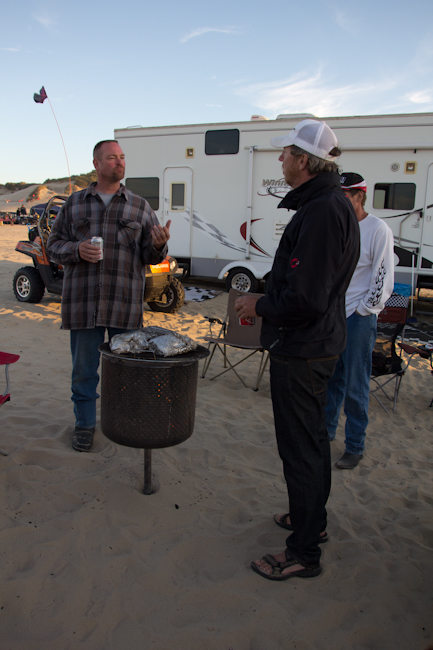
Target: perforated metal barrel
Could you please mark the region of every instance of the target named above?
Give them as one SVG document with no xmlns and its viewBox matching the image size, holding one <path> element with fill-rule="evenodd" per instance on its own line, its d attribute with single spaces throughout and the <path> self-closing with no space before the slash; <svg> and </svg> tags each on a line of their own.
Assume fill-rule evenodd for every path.
<svg viewBox="0 0 433 650">
<path fill-rule="evenodd" d="M 144 353 L 136 356 L 114 354 L 110 350 L 107 342 L 99 347 L 102 359 L 101 402 L 101 428 L 104 435 L 115 443 L 131 447 L 149 449 L 162 448 L 177 445 L 190 437 L 194 427 L 198 370 L 198 361 L 209 354 L 208 350 L 200 345 L 197 350 L 179 356 L 156 358 L 150 353 Z"/>
</svg>

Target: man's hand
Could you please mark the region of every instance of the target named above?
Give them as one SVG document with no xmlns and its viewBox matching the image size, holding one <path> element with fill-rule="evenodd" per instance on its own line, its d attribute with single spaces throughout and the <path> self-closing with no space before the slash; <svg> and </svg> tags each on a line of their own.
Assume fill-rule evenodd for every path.
<svg viewBox="0 0 433 650">
<path fill-rule="evenodd" d="M 163 250 L 162 249 L 170 238 L 169 227 L 170 229 L 171 221 L 170 219 L 164 227 L 155 224 L 152 228 L 152 236 L 153 244 L 154 248 L 158 250 Z"/>
<path fill-rule="evenodd" d="M 91 244 L 91 239 L 83 241 L 79 244 L 78 249 L 79 255 L 82 260 L 93 263 L 97 263 L 101 258 L 101 252 L 98 246 Z"/>
<path fill-rule="evenodd" d="M 235 302 L 235 307 L 237 314 L 238 318 L 254 317 L 258 316 L 255 309 L 256 304 L 259 298 L 255 296 L 249 296 L 248 295 L 237 298 Z"/>
</svg>

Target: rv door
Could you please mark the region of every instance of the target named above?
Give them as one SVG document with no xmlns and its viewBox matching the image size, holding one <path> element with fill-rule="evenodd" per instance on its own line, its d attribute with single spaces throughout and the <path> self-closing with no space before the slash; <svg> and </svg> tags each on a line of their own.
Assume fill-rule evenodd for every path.
<svg viewBox="0 0 433 650">
<path fill-rule="evenodd" d="M 185 258 L 191 258 L 192 208 L 192 169 L 189 167 L 168 167 L 164 169 L 163 186 L 164 190 L 163 199 L 163 208 L 161 215 L 163 226 L 171 219 L 169 250 L 174 257 Z"/>
<path fill-rule="evenodd" d="M 428 268 L 433 275 L 433 162 L 428 165 L 427 173 L 426 192 L 425 197 L 422 228 L 419 266 L 420 274 L 425 274 L 425 270 Z M 431 280 L 433 283 L 433 276 Z"/>
</svg>

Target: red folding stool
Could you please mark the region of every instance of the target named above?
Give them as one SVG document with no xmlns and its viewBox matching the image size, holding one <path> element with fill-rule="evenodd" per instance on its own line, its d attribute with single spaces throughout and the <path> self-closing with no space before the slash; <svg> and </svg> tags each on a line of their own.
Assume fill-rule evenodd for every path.
<svg viewBox="0 0 433 650">
<path fill-rule="evenodd" d="M 0 365 L 5 365 L 6 383 L 6 390 L 4 394 L 0 398 L 0 406 L 2 406 L 6 401 L 10 401 L 10 395 L 9 391 L 10 387 L 9 376 L 9 365 L 16 362 L 21 356 L 4 352 L 0 352 Z"/>
</svg>

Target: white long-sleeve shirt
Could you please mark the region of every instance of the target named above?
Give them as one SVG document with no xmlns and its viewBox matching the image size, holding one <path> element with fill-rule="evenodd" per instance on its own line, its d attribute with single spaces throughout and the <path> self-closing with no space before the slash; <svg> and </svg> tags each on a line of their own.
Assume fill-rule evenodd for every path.
<svg viewBox="0 0 433 650">
<path fill-rule="evenodd" d="M 369 213 L 364 219 L 359 222 L 361 243 L 360 248 L 360 257 L 346 294 L 346 314 L 347 318 L 356 311 L 364 316 L 371 314 L 379 314 L 393 290 L 394 282 L 394 243 L 393 234 L 386 222 Z"/>
</svg>

